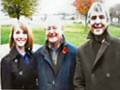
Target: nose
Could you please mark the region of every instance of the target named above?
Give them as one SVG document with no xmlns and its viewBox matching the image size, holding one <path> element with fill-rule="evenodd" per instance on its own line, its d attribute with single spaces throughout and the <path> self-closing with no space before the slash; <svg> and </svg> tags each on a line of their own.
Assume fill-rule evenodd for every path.
<svg viewBox="0 0 120 90">
<path fill-rule="evenodd" d="M 27 35 L 22 33 L 20 33 L 19 36 L 19 38 L 23 38 L 27 37 Z"/>
<path fill-rule="evenodd" d="M 52 33 L 55 31 L 52 29 L 50 29 L 49 32 Z"/>
<path fill-rule="evenodd" d="M 96 21 L 96 23 L 100 23 L 101 22 L 100 18 L 97 18 Z"/>
</svg>

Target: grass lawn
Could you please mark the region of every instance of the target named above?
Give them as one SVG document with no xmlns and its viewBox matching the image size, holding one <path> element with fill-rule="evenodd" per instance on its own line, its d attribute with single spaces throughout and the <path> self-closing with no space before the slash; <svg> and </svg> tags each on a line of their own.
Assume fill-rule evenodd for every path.
<svg viewBox="0 0 120 90">
<path fill-rule="evenodd" d="M 45 34 L 43 33 L 45 33 L 43 29 L 42 31 L 42 29 L 38 27 L 39 28 L 33 28 L 33 32 L 32 30 L 34 38 L 34 43 L 41 44 L 43 44 L 45 40 Z M 1 44 L 4 44 L 9 43 L 9 38 L 11 33 L 10 32 L 12 27 L 10 26 L 2 26 L 1 29 Z"/>
<path fill-rule="evenodd" d="M 83 25 L 77 24 L 72 24 L 74 25 L 69 25 L 65 26 L 65 30 L 64 30 L 65 32 L 64 33 L 67 41 L 68 41 L 74 45 L 76 46 L 80 45 L 85 42 L 86 42 L 87 32 L 88 34 L 89 30 L 85 30 Z M 44 44 L 45 42 L 45 34 L 44 30 L 38 27 L 36 28 L 32 28 L 34 37 L 34 43 L 39 44 Z M 1 44 L 4 44 L 9 42 L 9 38 L 11 27 L 12 26 L 2 26 L 1 29 Z M 120 37 L 120 27 L 112 26 L 110 26 L 109 29 L 112 35 L 118 37 Z"/>
</svg>

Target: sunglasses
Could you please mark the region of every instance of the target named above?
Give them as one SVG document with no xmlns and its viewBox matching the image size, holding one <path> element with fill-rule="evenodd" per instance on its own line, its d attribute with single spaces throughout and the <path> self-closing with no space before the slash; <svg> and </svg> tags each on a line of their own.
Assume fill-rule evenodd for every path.
<svg viewBox="0 0 120 90">
<path fill-rule="evenodd" d="M 97 16 L 92 16 L 91 18 L 92 20 L 96 20 L 97 18 L 102 19 L 106 18 L 105 17 L 104 15 L 101 15 Z"/>
</svg>

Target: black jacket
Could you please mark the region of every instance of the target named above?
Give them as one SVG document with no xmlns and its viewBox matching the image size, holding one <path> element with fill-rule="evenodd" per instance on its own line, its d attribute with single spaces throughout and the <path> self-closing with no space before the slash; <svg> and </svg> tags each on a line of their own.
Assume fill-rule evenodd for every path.
<svg viewBox="0 0 120 90">
<path fill-rule="evenodd" d="M 9 53 L 9 54 L 4 57 L 1 62 L 1 83 L 2 89 L 20 89 L 24 90 L 29 89 L 29 90 L 34 89 L 36 89 L 36 74 L 34 66 L 33 57 L 31 52 L 29 51 L 28 50 L 27 54 L 29 57 L 29 64 L 25 64 L 23 61 L 23 58 L 22 57 L 14 47 Z"/>
<path fill-rule="evenodd" d="M 74 80 L 75 90 L 119 90 L 120 88 L 120 70 L 119 72 L 120 66 L 120 40 L 112 37 L 106 32 L 104 36 L 102 38 L 100 37 L 97 41 L 97 37 L 96 40 L 94 36 L 93 36 L 89 38 L 90 40 L 86 43 L 78 48 L 77 57 L 77 61 L 75 73 Z M 100 41 L 102 42 L 99 42 Z"/>
</svg>

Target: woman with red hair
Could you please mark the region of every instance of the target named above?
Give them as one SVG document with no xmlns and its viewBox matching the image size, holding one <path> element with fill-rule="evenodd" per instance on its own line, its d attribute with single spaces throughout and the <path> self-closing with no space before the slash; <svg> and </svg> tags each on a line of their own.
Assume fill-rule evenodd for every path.
<svg viewBox="0 0 120 90">
<path fill-rule="evenodd" d="M 20 22 L 18 23 L 14 26 L 13 26 L 10 38 L 10 49 L 11 49 L 9 53 L 2 59 L 1 66 L 1 81 L 2 89 L 24 89 L 22 90 L 30 89 L 28 90 L 32 89 L 35 89 L 36 87 L 36 77 L 34 65 L 33 60 L 32 52 L 33 40 L 32 33 L 28 26 Z"/>
</svg>

